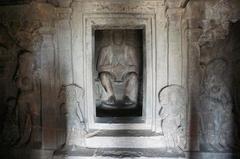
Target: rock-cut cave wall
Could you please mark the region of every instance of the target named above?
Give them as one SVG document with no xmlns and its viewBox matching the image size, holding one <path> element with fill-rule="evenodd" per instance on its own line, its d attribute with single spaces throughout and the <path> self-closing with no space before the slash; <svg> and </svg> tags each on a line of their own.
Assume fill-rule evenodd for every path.
<svg viewBox="0 0 240 159">
<path fill-rule="evenodd" d="M 62 119 L 64 105 L 71 105 L 73 101 L 81 104 L 84 92 L 84 77 L 80 74 L 87 68 L 81 67 L 73 69 L 73 56 L 69 56 L 79 48 L 75 42 L 81 42 L 82 31 L 79 35 L 73 35 L 73 31 L 85 22 L 73 22 L 76 13 L 82 10 L 73 5 L 84 0 L 55 0 L 9 1 L 5 0 L 0 3 L 0 142 L 4 157 L 11 158 L 19 158 L 18 154 L 25 155 L 32 159 L 39 158 L 43 159 L 53 155 L 56 149 L 65 143 L 66 136 L 65 131 L 66 126 Z M 163 35 L 168 40 L 165 45 L 163 38 L 158 44 L 167 49 L 162 51 L 177 53 L 180 49 L 186 57 L 181 67 L 187 66 L 186 72 L 181 72 L 187 76 L 186 81 L 181 81 L 188 94 L 189 109 L 186 109 L 188 122 L 183 127 L 187 129 L 186 144 L 184 151 L 188 158 L 209 158 L 212 154 L 216 154 L 215 158 L 226 159 L 238 158 L 234 154 L 239 152 L 240 146 L 239 125 L 240 105 L 240 75 L 240 3 L 236 0 L 191 0 L 178 3 L 172 0 L 158 2 L 165 11 L 156 11 L 159 15 L 163 14 L 164 20 L 160 21 L 164 29 L 160 28 L 160 25 L 156 25 L 156 30 L 170 32 Z M 173 78 L 164 87 L 157 80 L 156 96 L 167 85 L 175 84 L 175 78 L 180 72 L 168 70 Z M 155 9 L 142 6 L 130 7 L 119 6 L 122 12 L 130 10 L 145 10 L 150 12 Z M 82 141 L 82 136 L 86 135 L 84 117 L 80 116 L 79 125 L 84 127 L 77 138 Z M 103 3 L 99 3 L 94 6 L 100 8 L 105 12 L 112 8 L 104 7 Z M 80 54 L 76 56 L 80 59 L 79 64 L 83 63 L 84 54 Z M 155 0 L 147 0 L 143 4 L 148 5 L 155 2 Z M 73 82 L 77 75 L 82 80 L 78 83 Z M 37 152 L 28 153 L 25 149 L 33 149 Z M 156 70 L 160 70 L 166 66 L 160 64 Z M 156 128 L 157 133 L 162 132 L 161 128 Z M 171 56 L 164 57 L 171 62 Z M 165 78 L 157 74 L 157 79 Z M 164 120 L 156 119 L 156 122 L 164 122 Z M 72 98 L 66 99 L 66 95 Z M 177 67 L 180 62 L 176 62 Z M 139 2 L 144 0 L 135 0 Z"/>
</svg>

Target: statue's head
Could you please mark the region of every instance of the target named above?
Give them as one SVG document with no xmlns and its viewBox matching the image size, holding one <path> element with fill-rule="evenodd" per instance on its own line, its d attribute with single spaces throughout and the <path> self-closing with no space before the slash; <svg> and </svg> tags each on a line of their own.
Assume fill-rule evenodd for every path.
<svg viewBox="0 0 240 159">
<path fill-rule="evenodd" d="M 181 113 L 187 105 L 187 100 L 188 102 L 186 89 L 179 85 L 171 85 L 162 89 L 159 93 L 159 100 L 160 104 L 167 113 L 171 114 Z"/>
<path fill-rule="evenodd" d="M 123 44 L 124 36 L 124 31 L 120 30 L 114 30 L 112 33 L 112 39 L 114 44 L 118 45 L 122 45 Z"/>
</svg>

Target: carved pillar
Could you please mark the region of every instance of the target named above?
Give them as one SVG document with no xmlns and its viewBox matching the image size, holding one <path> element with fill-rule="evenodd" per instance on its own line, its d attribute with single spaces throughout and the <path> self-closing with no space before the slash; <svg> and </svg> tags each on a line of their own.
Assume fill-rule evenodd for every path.
<svg viewBox="0 0 240 159">
<path fill-rule="evenodd" d="M 83 17 L 82 6 L 82 2 L 80 1 L 75 1 L 72 5 L 72 13 L 71 20 L 72 36 L 72 46 L 73 72 L 73 79 L 74 83 L 78 84 L 79 86 L 83 86 L 84 84 L 84 78 L 83 74 L 84 70 L 84 60 L 83 45 L 84 47 L 83 38 L 83 34 L 84 29 L 83 24 L 84 24 Z"/>
<path fill-rule="evenodd" d="M 199 19 L 191 19 L 189 20 L 188 21 L 188 25 L 187 36 L 186 34 L 188 41 L 188 70 L 188 81 L 189 101 L 189 110 L 188 108 L 189 114 L 189 133 L 188 131 L 189 137 L 189 150 L 199 150 L 199 128 L 197 123 L 199 123 L 198 116 L 198 112 L 197 112 L 199 105 L 200 85 L 201 74 L 200 63 L 199 64 L 200 58 L 200 53 L 198 41 L 199 38 L 202 33 L 202 30 L 198 28 L 199 24 Z"/>
<path fill-rule="evenodd" d="M 168 85 L 168 45 L 167 40 L 168 42 L 168 20 L 166 14 L 166 7 L 164 3 L 158 2 L 158 5 L 156 13 L 156 51 L 157 53 L 155 59 L 156 57 L 156 85 L 157 87 L 155 91 L 156 91 L 156 96 L 159 92 L 159 90 L 160 90 L 167 85 Z M 156 106 L 156 109 L 154 114 L 153 119 L 155 118 L 154 123 L 155 128 L 153 129 L 157 132 L 161 133 L 161 123 L 158 112 L 159 112 L 160 104 L 158 100 L 158 98 L 157 97 L 155 102 Z"/>
<path fill-rule="evenodd" d="M 43 42 L 41 52 L 41 80 L 42 112 L 42 136 L 43 148 L 55 148 L 56 146 L 56 142 L 57 126 L 58 126 L 56 122 L 57 117 L 56 116 L 56 105 L 57 91 L 59 80 L 58 76 L 56 76 L 56 71 L 55 71 L 57 67 L 56 63 L 57 59 L 56 54 L 56 48 L 54 40 L 55 40 L 54 34 L 54 29 L 50 26 L 46 26 L 41 30 L 43 37 Z"/>
<path fill-rule="evenodd" d="M 56 35 L 57 49 L 58 47 L 57 54 L 58 54 L 59 78 L 61 84 L 69 84 L 73 83 L 73 70 L 72 44 L 72 35 L 71 18 L 70 20 L 71 16 L 72 9 L 68 8 L 60 8 L 56 11 L 58 12 L 58 17 L 57 21 L 55 25 L 56 29 Z"/>
<path fill-rule="evenodd" d="M 180 9 L 169 9 L 167 10 L 168 22 L 169 22 L 168 25 L 169 28 L 168 33 L 168 61 L 169 65 L 168 72 L 168 80 L 169 84 L 175 84 L 182 85 L 183 81 L 185 83 L 186 78 L 183 73 L 186 69 L 186 63 L 183 63 L 184 56 L 185 58 L 186 56 L 186 52 L 183 51 L 182 46 L 182 19 L 183 11 L 185 10 L 178 8 Z"/>
</svg>

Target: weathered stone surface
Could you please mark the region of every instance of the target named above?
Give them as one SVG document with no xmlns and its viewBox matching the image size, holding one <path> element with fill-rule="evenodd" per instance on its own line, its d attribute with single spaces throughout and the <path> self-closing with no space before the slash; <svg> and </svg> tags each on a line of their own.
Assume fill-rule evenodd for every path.
<svg viewBox="0 0 240 159">
<path fill-rule="evenodd" d="M 232 118 L 233 118 L 232 109 L 233 109 L 232 105 L 232 101 L 229 89 L 225 83 L 224 77 L 226 77 L 227 65 L 226 61 L 219 59 L 215 59 L 207 64 L 205 72 L 202 83 L 202 93 L 200 97 L 200 105 L 199 109 L 200 115 L 200 122 L 202 138 L 203 144 L 207 149 L 212 150 L 216 149 L 220 151 L 227 150 L 230 148 L 233 143 L 232 132 L 233 123 Z"/>
<path fill-rule="evenodd" d="M 33 141 L 35 140 L 30 138 L 34 136 L 33 130 L 34 132 L 35 130 L 34 126 L 37 126 L 38 120 L 39 122 L 40 112 L 39 94 L 40 86 L 39 75 L 36 69 L 35 71 L 34 68 L 37 64 L 34 64 L 34 55 L 29 52 L 20 52 L 18 56 L 18 61 L 17 72 L 15 76 L 16 80 L 16 84 L 19 92 L 17 99 L 16 108 L 17 120 L 19 131 L 20 140 L 18 141 L 17 145 L 22 145 L 26 144 L 30 141 L 31 142 L 35 142 Z"/>
<path fill-rule="evenodd" d="M 137 107 L 141 107 L 141 101 L 138 96 L 141 96 L 142 92 L 141 88 L 137 88 L 142 86 L 141 79 L 143 69 L 142 66 L 143 63 L 142 58 L 142 42 L 141 35 L 135 35 L 137 34 L 141 34 L 141 30 L 133 32 L 126 30 L 109 30 L 102 33 L 103 40 L 99 42 L 96 39 L 96 45 L 100 44 L 104 47 L 99 46 L 95 46 L 96 48 L 95 59 L 96 57 L 96 68 L 97 72 L 94 78 L 98 79 L 103 89 L 95 89 L 96 95 L 99 91 L 99 95 L 101 99 L 100 106 L 115 109 L 119 108 L 128 109 Z M 101 36 L 100 32 L 99 34 L 95 34 L 95 36 Z M 94 37 L 97 39 L 101 39 L 101 37 Z M 97 33 L 101 31 L 96 30 Z"/>
<path fill-rule="evenodd" d="M 61 87 L 58 97 L 59 103 L 59 113 L 60 111 L 59 117 L 60 121 L 59 122 L 62 126 L 63 130 L 65 130 L 65 140 L 63 149 L 68 147 L 69 146 L 84 146 L 85 144 L 85 137 L 87 133 L 87 132 L 84 113 L 84 101 L 83 103 L 84 90 L 80 87 L 74 84 L 70 84 L 72 85 L 66 85 Z"/>
<path fill-rule="evenodd" d="M 41 44 L 41 36 L 36 34 L 35 29 L 39 28 L 39 25 L 28 24 L 30 23 L 26 21 L 22 23 L 12 23 L 20 25 L 18 26 L 13 26 L 10 23 L 6 24 L 1 24 L 4 32 L 2 37 L 1 42 L 6 49 L 7 49 L 5 54 L 9 54 L 12 60 L 16 59 L 16 61 L 8 61 L 6 58 L 6 65 L 4 66 L 5 81 L 7 78 L 9 82 L 7 83 L 8 89 L 12 87 L 15 88 L 5 93 L 5 103 L 7 107 L 5 113 L 8 114 L 8 118 L 6 118 L 3 129 L 3 136 L 7 135 L 7 136 L 11 138 L 6 140 L 11 140 L 9 144 L 16 144 L 16 140 L 18 140 L 19 146 L 28 143 L 31 139 L 31 142 L 35 142 L 39 141 L 39 137 L 37 136 L 40 126 L 39 118 L 40 114 L 40 93 L 39 76 L 38 71 L 37 58 L 35 57 L 33 52 L 39 49 L 38 45 Z M 9 133 L 12 135 L 12 139 L 7 133 L 8 129 L 15 134 Z M 12 27 L 15 27 L 16 30 L 11 30 Z M 3 36 L 7 34 L 9 36 Z"/>
<path fill-rule="evenodd" d="M 231 38 L 232 27 L 239 17 L 239 2 L 235 1 L 214 0 L 212 1 L 191 1 L 187 7 L 189 11 L 186 15 L 191 23 L 189 30 L 189 38 L 195 40 L 190 42 L 190 47 L 189 54 L 191 58 L 190 61 L 191 66 L 189 66 L 190 70 L 194 70 L 190 74 L 189 82 L 193 84 L 189 87 L 191 96 L 190 98 L 193 116 L 190 118 L 192 119 L 191 126 L 200 131 L 201 136 L 203 128 L 209 130 L 209 139 L 204 139 L 195 134 L 192 138 L 195 139 L 201 139 L 199 142 L 199 149 L 202 151 L 229 151 L 229 143 L 238 138 L 233 131 L 236 123 L 233 119 L 235 118 L 233 112 L 235 112 L 232 90 L 232 82 L 231 84 L 232 76 L 233 62 L 231 53 L 238 45 L 234 44 L 237 39 Z M 226 66 L 220 65 L 215 67 L 221 67 L 221 69 L 215 70 L 215 73 L 211 72 L 215 69 L 209 64 L 214 61 L 221 61 L 221 60 L 225 61 Z M 211 114 L 205 115 L 210 119 L 214 121 L 212 122 L 201 121 L 197 116 L 202 113 L 209 113 Z M 207 85 L 210 87 L 219 88 L 213 93 L 209 93 L 211 92 L 210 88 L 202 88 Z M 211 105 L 217 107 L 211 110 L 203 111 L 202 107 L 210 109 L 210 105 L 206 103 L 212 103 Z M 197 129 L 195 122 L 204 123 L 203 125 L 200 123 Z M 212 142 L 208 148 L 207 144 L 203 141 Z M 233 58 L 238 59 L 238 55 L 235 54 Z M 224 66 L 226 69 L 224 74 L 220 75 L 223 72 Z M 212 112 L 218 114 L 214 118 Z M 210 124 L 210 128 L 206 128 L 206 124 Z M 226 119 L 226 124 L 222 123 L 224 119 Z M 210 76 L 212 77 L 206 81 L 206 78 Z M 220 110 L 219 113 L 216 113 L 216 109 Z M 219 134 L 225 129 L 224 134 Z M 238 35 L 238 33 L 235 29 L 234 33 Z M 207 69 L 208 65 L 210 65 L 211 69 Z M 219 114 L 229 114 L 225 116 Z M 207 117 L 201 117 L 203 120 Z M 219 107 L 221 104 L 224 108 Z M 196 64 L 198 60 L 200 64 Z M 217 98 L 221 100 L 213 100 Z M 205 70 L 212 70 L 209 72 Z M 211 96 L 211 99 L 207 98 Z M 215 128 L 220 130 L 214 130 Z M 231 144 L 233 147 L 234 143 Z"/>
<path fill-rule="evenodd" d="M 161 120 L 159 124 L 161 124 L 166 146 L 169 152 L 170 151 L 174 151 L 178 152 L 179 151 L 183 151 L 186 147 L 186 141 L 187 143 L 186 136 L 186 114 L 187 98 L 187 94 L 186 90 L 182 87 L 178 85 L 171 85 L 164 88 L 164 89 L 159 92 L 159 100 L 161 107 L 158 111 L 159 118 L 161 118 Z"/>
<path fill-rule="evenodd" d="M 109 0 L 43 0 L 21 1 L 21 5 L 7 5 L 11 4 L 19 4 L 20 0 L 12 1 L 0 1 L 0 114 L 1 146 L 25 146 L 33 148 L 51 149 L 49 153 L 39 151 L 34 154 L 28 149 L 15 149 L 13 156 L 29 155 L 33 159 L 35 154 L 40 158 L 49 158 L 55 150 L 61 147 L 62 152 L 87 147 L 97 148 L 101 147 L 116 148 L 117 152 L 103 150 L 100 156 L 81 156 L 81 158 L 137 157 L 148 158 L 140 153 L 125 151 L 118 148 L 138 148 L 144 152 L 149 146 L 151 150 L 157 148 L 171 155 L 160 157 L 182 157 L 183 151 L 193 151 L 197 153 L 187 153 L 186 158 L 220 158 L 229 159 L 235 156 L 231 153 L 238 150 L 239 146 L 239 89 L 239 63 L 240 59 L 239 52 L 239 26 L 237 22 L 240 18 L 239 5 L 239 0 L 139 0 L 123 1 Z M 142 84 L 143 91 L 140 96 L 143 106 L 141 116 L 131 118 L 117 119 L 105 118 L 99 121 L 96 115 L 96 107 L 94 89 L 95 76 L 94 71 L 96 64 L 94 60 L 95 42 L 93 33 L 96 28 L 102 30 L 124 29 L 129 30 L 141 29 L 143 36 L 143 75 L 138 82 Z M 132 131 L 123 137 L 119 134 L 101 134 L 99 129 L 117 131 Z M 135 131 L 140 130 L 147 133 L 131 135 Z M 75 158 L 79 156 L 60 156 L 60 158 Z M 137 89 L 137 82 L 135 81 L 131 88 Z"/>
</svg>

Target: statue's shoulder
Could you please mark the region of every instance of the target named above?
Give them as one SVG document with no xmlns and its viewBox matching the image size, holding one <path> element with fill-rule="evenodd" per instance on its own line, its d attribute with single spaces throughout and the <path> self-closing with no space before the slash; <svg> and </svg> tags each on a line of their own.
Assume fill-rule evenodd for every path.
<svg viewBox="0 0 240 159">
<path fill-rule="evenodd" d="M 110 48 L 113 46 L 109 45 L 107 46 L 105 46 L 100 49 L 100 52 L 107 52 L 112 49 Z"/>
<path fill-rule="evenodd" d="M 125 44 L 125 46 L 129 53 L 130 52 L 134 52 L 132 53 L 136 52 L 136 47 L 135 47 L 131 45 Z"/>
</svg>

